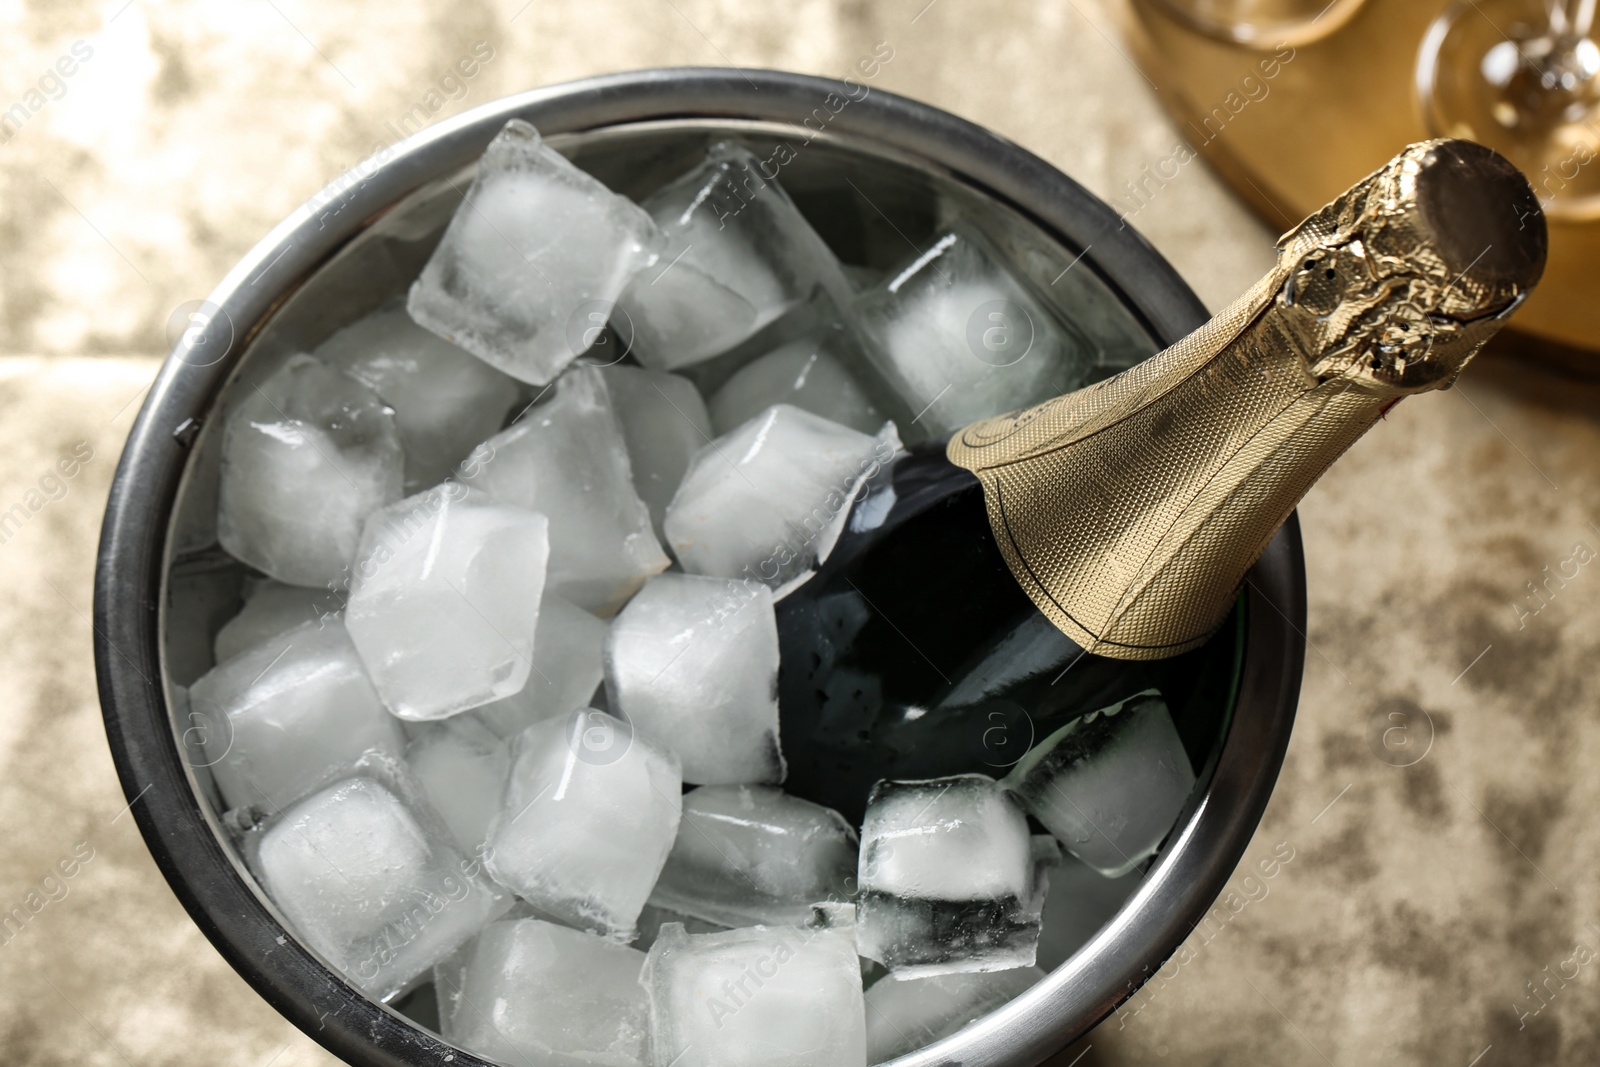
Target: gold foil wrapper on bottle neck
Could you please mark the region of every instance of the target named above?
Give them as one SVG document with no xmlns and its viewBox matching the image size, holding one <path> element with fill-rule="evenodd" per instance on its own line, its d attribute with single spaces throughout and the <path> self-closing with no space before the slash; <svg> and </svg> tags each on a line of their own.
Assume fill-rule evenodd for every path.
<svg viewBox="0 0 1600 1067">
<path fill-rule="evenodd" d="M 1023 411 L 975 423 L 952 436 L 946 455 L 980 478 L 994 535 L 1013 574 L 1041 611 L 1088 652 L 1119 659 L 1164 659 L 1202 644 L 1223 621 L 1250 566 L 1316 479 L 1397 401 L 1411 393 L 1447 387 L 1538 281 L 1546 249 L 1543 217 L 1525 179 L 1500 156 L 1464 141 L 1432 141 L 1414 145 L 1281 239 L 1276 269 L 1196 333 L 1114 378 Z"/>
</svg>

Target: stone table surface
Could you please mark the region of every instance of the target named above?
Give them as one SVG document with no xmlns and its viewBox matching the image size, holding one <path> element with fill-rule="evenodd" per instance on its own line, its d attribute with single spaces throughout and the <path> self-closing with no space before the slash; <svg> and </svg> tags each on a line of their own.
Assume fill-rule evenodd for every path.
<svg viewBox="0 0 1600 1067">
<path fill-rule="evenodd" d="M 128 813 L 103 739 L 90 657 L 92 561 L 108 480 L 176 308 L 202 295 L 271 225 L 380 143 L 407 114 L 432 121 L 506 93 L 596 72 L 673 64 L 763 66 L 841 75 L 883 41 L 894 53 L 873 85 L 926 100 L 1011 136 L 1125 209 L 1128 183 L 1172 157 L 1181 138 L 1119 46 L 1103 0 L 807 0 L 772 6 L 713 0 L 250 2 L 37 2 L 0 8 L 0 108 L 14 119 L 0 130 L 0 513 L 22 503 L 28 520 L 0 534 L 0 835 L 0 913 L 22 908 L 28 918 L 0 935 L 0 1061 L 17 1065 L 298 1067 L 334 1061 L 256 997 L 199 935 L 159 876 Z M 1600 1060 L 1600 843 L 1596 659 L 1600 493 L 1600 389 L 1495 360 L 1480 360 L 1454 392 L 1401 405 L 1316 487 L 1301 509 L 1310 568 L 1310 647 L 1300 714 L 1277 792 L 1236 876 L 1229 920 L 1191 942 L 1132 1003 L 1055 1064 L 1589 1064 Z M 1272 239 L 1197 161 L 1145 197 L 1134 221 L 1214 308 L 1232 298 L 1269 265 Z M 1422 757 L 1401 768 L 1371 738 L 1395 723 Z M 1294 856 L 1269 882 L 1245 882 L 1246 867 L 1275 850 Z M 460 58 L 487 55 L 471 80 L 448 77 Z"/>
</svg>

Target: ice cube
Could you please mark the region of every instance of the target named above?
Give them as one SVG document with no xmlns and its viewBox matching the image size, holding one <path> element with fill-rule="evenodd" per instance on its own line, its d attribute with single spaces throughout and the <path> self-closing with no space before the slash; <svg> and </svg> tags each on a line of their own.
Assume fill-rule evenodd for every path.
<svg viewBox="0 0 1600 1067">
<path fill-rule="evenodd" d="M 423 794 L 443 820 L 457 845 L 464 854 L 477 854 L 487 838 L 490 823 L 499 806 L 510 761 L 509 747 L 483 724 L 468 716 L 457 716 L 439 723 L 428 723 L 406 748 L 405 758 Z"/>
<path fill-rule="evenodd" d="M 549 399 L 533 408 L 515 425 L 485 442 L 467 459 L 462 481 L 500 503 L 542 511 L 550 520 L 550 588 L 584 609 L 609 616 L 650 576 L 670 564 L 654 534 L 648 509 L 635 490 L 624 437 L 601 369 L 581 364 L 562 376 Z"/>
<path fill-rule="evenodd" d="M 874 983 L 865 994 L 868 1063 L 881 1063 L 920 1049 L 954 1033 L 1014 999 L 1045 977 L 1045 972 L 1036 966 L 984 973 L 970 972 L 907 979 L 887 978 Z"/>
<path fill-rule="evenodd" d="M 711 422 L 704 402 L 694 384 L 677 375 L 630 366 L 612 366 L 602 370 L 626 444 L 635 490 L 648 507 L 657 537 L 662 537 L 665 512 L 695 453 L 712 439 Z"/>
<path fill-rule="evenodd" d="M 653 262 L 660 235 L 652 221 L 637 205 L 611 191 L 543 143 L 534 127 L 514 118 L 491 142 L 479 162 L 477 175 L 433 255 L 410 290 L 406 309 L 421 325 L 522 381 L 545 385 L 587 348 L 595 325 L 603 325 L 613 303 L 634 273 Z"/>
<path fill-rule="evenodd" d="M 1045 883 L 1023 810 L 998 783 L 984 775 L 971 774 L 919 781 L 881 781 L 873 788 L 861 833 L 858 946 L 862 955 L 880 962 L 905 977 L 969 971 L 994 971 L 1034 964 Z"/>
<path fill-rule="evenodd" d="M 616 316 L 633 353 L 640 354 L 641 362 L 663 369 L 687 367 L 734 348 L 771 319 L 761 317 L 746 298 L 690 263 L 663 257 L 637 275 L 620 299 Z"/>
<path fill-rule="evenodd" d="M 298 354 L 261 384 L 252 386 L 228 417 L 223 439 L 216 534 L 223 547 L 234 557 L 283 582 L 322 589 L 344 586 L 366 516 L 400 497 L 404 458 L 391 410 L 365 386 L 308 355 Z"/>
<path fill-rule="evenodd" d="M 1108 877 L 1119 877 L 1155 852 L 1173 826 L 1194 785 L 1196 777 L 1164 701 L 1156 690 L 1146 690 L 1111 706 L 1078 718 L 1038 743 L 1009 773 L 1005 782 L 1032 815 L 1073 854 Z"/>
<path fill-rule="evenodd" d="M 215 661 L 219 663 L 257 644 L 306 622 L 316 621 L 342 610 L 343 600 L 329 592 L 289 585 L 269 579 L 256 579 L 247 582 L 244 606 L 240 612 L 221 627 L 214 639 Z"/>
<path fill-rule="evenodd" d="M 844 368 L 852 359 L 843 330 L 833 329 L 792 341 L 753 361 L 734 373 L 712 398 L 709 405 L 713 429 L 718 436 L 729 433 L 776 403 L 792 405 L 866 434 L 877 434 L 887 419 L 871 402 L 856 379 Z"/>
<path fill-rule="evenodd" d="M 335 616 L 320 622 L 309 621 L 240 652 L 206 673 L 191 686 L 184 740 L 198 740 L 227 808 L 258 806 L 268 811 L 279 810 L 324 781 L 330 769 L 352 762 L 370 749 L 400 756 L 406 744 L 398 723 L 384 708 L 342 623 Z"/>
<path fill-rule="evenodd" d="M 891 411 L 909 443 L 935 439 L 977 420 L 1040 402 L 1087 384 L 1090 368 L 1087 356 L 1044 307 L 995 261 L 980 239 L 964 230 L 946 233 L 925 252 L 852 304 L 849 315 L 863 341 L 867 357 L 899 400 L 899 409 Z"/>
<path fill-rule="evenodd" d="M 856 290 L 860 291 L 872 288 L 884 279 L 885 272 L 881 268 L 847 263 L 842 265 L 842 269 L 847 279 Z"/>
<path fill-rule="evenodd" d="M 704 162 L 642 202 L 666 238 L 656 267 L 639 273 L 620 301 L 634 325 L 634 354 L 644 365 L 667 371 L 700 362 L 730 349 L 822 290 L 842 306 L 851 290 L 836 259 L 777 182 L 763 174 L 762 162 L 744 148 L 726 141 L 712 146 Z"/>
<path fill-rule="evenodd" d="M 651 579 L 612 623 L 605 645 L 606 690 L 611 708 L 630 721 L 640 734 L 676 754 L 686 781 L 698 784 L 774 783 L 783 781 L 785 769 L 778 739 L 779 722 L 776 689 L 779 653 L 771 591 L 758 583 L 667 572 Z"/>
<path fill-rule="evenodd" d="M 644 1067 L 648 1025 L 647 1000 L 639 979 L 646 955 L 639 950 L 535 918 L 496 921 L 484 929 L 458 957 L 460 967 L 436 972 L 443 989 L 443 1036 L 455 1044 L 508 1067 Z"/>
<path fill-rule="evenodd" d="M 517 382 L 483 361 L 417 325 L 397 303 L 370 314 L 336 333 L 314 351 L 317 357 L 363 383 L 394 410 L 394 419 L 405 454 L 405 481 L 407 492 L 422 489 L 441 481 L 479 443 L 499 430 L 521 393 Z"/>
<path fill-rule="evenodd" d="M 541 599 L 527 684 L 517 693 L 477 708 L 471 714 L 502 738 L 511 739 L 532 723 L 587 706 L 602 680 L 602 646 L 608 628 L 604 622 L 548 590 Z"/>
<path fill-rule="evenodd" d="M 255 858 L 263 886 L 297 934 L 371 997 L 381 999 L 395 994 L 511 905 L 511 897 L 495 888 L 483 875 L 479 860 L 463 857 L 427 824 L 430 816 L 405 799 L 395 784 L 365 773 L 335 783 L 299 802 L 263 832 Z"/>
<path fill-rule="evenodd" d="M 861 485 L 891 460 L 900 446 L 892 424 L 873 437 L 788 404 L 778 404 L 699 450 L 667 512 L 665 531 L 679 562 L 691 573 L 761 581 L 782 595 L 807 578 L 831 551 Z"/>
<path fill-rule="evenodd" d="M 805 922 L 814 903 L 849 900 L 857 862 L 857 834 L 837 812 L 767 786 L 704 786 L 685 794 L 679 831 L 650 901 L 654 904 L 726 926 L 795 924 Z"/>
<path fill-rule="evenodd" d="M 393 713 L 408 720 L 437 719 L 514 694 L 526 685 L 544 581 L 548 548 L 545 516 L 521 509 L 464 502 L 460 484 L 450 482 L 400 502 L 374 515 L 366 524 L 345 622 L 383 700 Z"/>
<path fill-rule="evenodd" d="M 832 904 L 818 907 L 811 925 L 740 928 L 722 933 L 690 935 L 678 924 L 667 924 L 650 950 L 642 978 L 649 996 L 653 1067 L 866 1067 L 865 1030 L 860 972 L 854 946 L 852 905 Z"/>
<path fill-rule="evenodd" d="M 647 951 L 658 938 L 663 927 L 669 924 L 680 924 L 689 934 L 724 932 L 728 927 L 647 903 L 641 911 L 637 926 L 637 935 L 631 944 L 641 951 Z"/>
<path fill-rule="evenodd" d="M 633 733 L 628 724 L 598 710 L 583 709 L 532 725 L 515 742 L 513 764 L 503 803 L 491 826 L 488 866 L 494 878 L 542 911 L 569 924 L 625 942 L 635 935 L 635 924 L 669 852 L 680 820 L 682 780 L 676 758 Z"/>
</svg>

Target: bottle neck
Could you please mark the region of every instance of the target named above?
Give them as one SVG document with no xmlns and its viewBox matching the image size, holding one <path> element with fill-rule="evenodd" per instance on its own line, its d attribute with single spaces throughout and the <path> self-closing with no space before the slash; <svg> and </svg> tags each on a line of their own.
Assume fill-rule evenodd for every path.
<svg viewBox="0 0 1600 1067">
<path fill-rule="evenodd" d="M 1542 215 L 1525 179 L 1503 157 L 1464 141 L 1440 140 L 1414 144 L 1279 239 L 1277 267 L 1245 296 L 1194 334 L 1121 376 L 1023 412 L 979 422 L 956 433 L 946 449 L 949 460 L 979 476 L 994 535 L 1010 569 L 1039 609 L 1084 648 L 1120 659 L 1161 659 L 1196 646 L 1222 621 L 1245 574 L 1315 479 L 1402 395 L 1450 387 L 1462 369 L 1528 295 L 1542 273 L 1548 244 Z"/>
<path fill-rule="evenodd" d="M 1316 380 L 1277 300 L 1284 279 L 1274 273 L 1193 335 L 1117 377 L 1014 415 L 981 422 L 957 433 L 946 451 L 950 461 L 975 473 L 983 486 L 993 532 L 1013 574 L 1040 610 L 1085 650 L 1118 659 L 1161 659 L 1201 644 L 1223 620 L 1247 571 L 1315 480 L 1396 401 L 1395 393 L 1345 378 Z"/>
</svg>

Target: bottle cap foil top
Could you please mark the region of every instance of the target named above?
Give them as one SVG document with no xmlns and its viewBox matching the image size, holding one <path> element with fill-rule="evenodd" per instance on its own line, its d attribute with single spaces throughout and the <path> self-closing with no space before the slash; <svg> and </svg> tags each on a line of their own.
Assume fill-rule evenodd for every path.
<svg viewBox="0 0 1600 1067">
<path fill-rule="evenodd" d="M 1158 660 L 1200 645 L 1225 618 L 1246 572 L 1317 477 L 1397 400 L 1412 393 L 1447 387 L 1528 295 L 1542 273 L 1548 242 L 1543 213 L 1525 178 L 1503 158 L 1477 144 L 1442 139 L 1413 145 L 1281 238 L 1275 270 L 1192 336 L 1112 379 L 1020 412 L 974 423 L 951 437 L 947 458 L 977 475 L 984 489 L 991 527 L 1013 574 L 1042 612 L 1087 651 L 1114 658 Z"/>
</svg>

